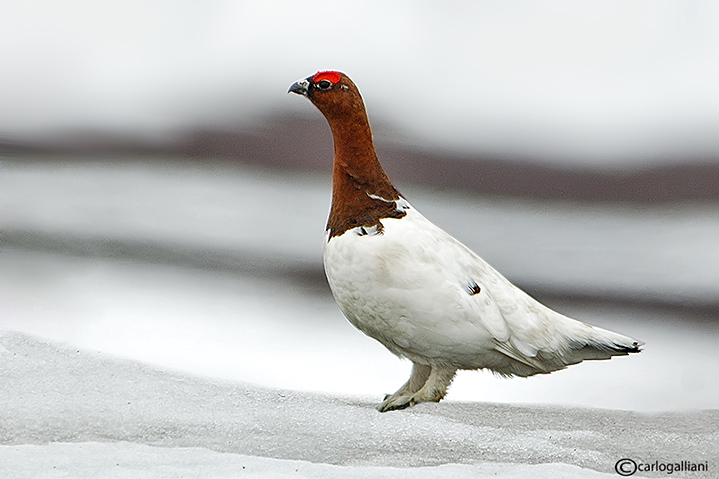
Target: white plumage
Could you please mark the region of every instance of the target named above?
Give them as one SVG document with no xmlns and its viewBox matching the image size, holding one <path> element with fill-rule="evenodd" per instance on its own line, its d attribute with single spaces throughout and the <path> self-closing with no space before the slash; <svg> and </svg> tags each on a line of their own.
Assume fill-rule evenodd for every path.
<svg viewBox="0 0 719 479">
<path fill-rule="evenodd" d="M 636 350 L 639 343 L 630 338 L 568 318 L 546 307 L 515 286 L 468 248 L 428 220 L 405 201 L 406 217 L 382 219 L 382 233 L 367 234 L 358 227 L 326 241 L 324 247 L 325 272 L 334 297 L 347 319 L 360 330 L 381 343 L 396 355 L 407 358 L 417 365 L 428 367 L 438 376 L 439 384 L 433 384 L 419 395 L 414 391 L 392 395 L 378 407 L 383 411 L 437 398 L 437 394 L 445 395 L 448 384 L 441 384 L 442 379 L 454 376 L 456 370 L 487 368 L 501 375 L 527 376 L 554 371 L 587 359 L 602 359 Z M 479 286 L 479 293 L 472 294 L 471 285 Z"/>
</svg>

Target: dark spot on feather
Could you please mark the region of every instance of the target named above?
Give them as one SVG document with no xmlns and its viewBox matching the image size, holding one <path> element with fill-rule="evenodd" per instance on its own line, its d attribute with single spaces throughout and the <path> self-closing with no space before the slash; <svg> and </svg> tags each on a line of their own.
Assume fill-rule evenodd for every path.
<svg viewBox="0 0 719 479">
<path fill-rule="evenodd" d="M 470 280 L 467 285 L 467 288 L 468 292 L 471 296 L 479 294 L 481 292 L 481 288 L 474 280 Z"/>
</svg>

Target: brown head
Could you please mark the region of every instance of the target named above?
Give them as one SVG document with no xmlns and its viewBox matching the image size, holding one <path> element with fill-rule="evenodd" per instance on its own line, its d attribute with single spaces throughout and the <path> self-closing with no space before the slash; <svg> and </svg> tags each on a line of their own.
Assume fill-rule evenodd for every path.
<svg viewBox="0 0 719 479">
<path fill-rule="evenodd" d="M 370 127 L 362 97 L 358 89 L 351 79 L 343 73 L 334 71 L 321 71 L 292 85 L 288 91 L 304 96 L 310 100 L 326 118 L 332 131 L 335 145 L 335 157 L 345 147 L 352 147 L 354 156 L 365 154 L 374 154 Z"/>
<path fill-rule="evenodd" d="M 378 160 L 373 146 L 372 135 L 363 100 L 357 87 L 345 74 L 333 71 L 322 71 L 291 85 L 289 91 L 306 97 L 320 110 L 327 120 L 332 132 L 334 144 L 333 189 L 333 200 L 327 227 L 330 231 L 330 238 L 341 234 L 350 229 L 361 226 L 377 227 L 381 231 L 380 219 L 390 217 L 402 217 L 405 213 L 395 203 L 401 196 L 387 177 Z"/>
<path fill-rule="evenodd" d="M 366 116 L 363 100 L 357 87 L 344 73 L 333 71 L 321 71 L 303 80 L 298 81 L 290 87 L 289 92 L 295 93 L 305 96 L 319 109 L 328 120 L 350 116 L 355 116 L 361 112 Z"/>
</svg>

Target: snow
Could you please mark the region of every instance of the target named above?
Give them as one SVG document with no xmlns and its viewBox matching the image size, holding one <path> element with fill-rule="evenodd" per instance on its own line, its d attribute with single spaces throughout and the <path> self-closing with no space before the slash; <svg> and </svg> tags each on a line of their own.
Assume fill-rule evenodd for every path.
<svg viewBox="0 0 719 479">
<path fill-rule="evenodd" d="M 535 477 L 560 477 L 568 479 L 605 478 L 614 476 L 563 464 L 520 465 L 514 464 L 448 464 L 437 466 L 406 468 L 371 466 L 341 466 L 292 460 L 284 460 L 237 454 L 220 453 L 201 448 L 161 448 L 131 443 L 117 443 L 113 444 L 89 442 L 79 444 L 55 443 L 45 446 L 24 445 L 0 447 L 3 463 L 0 467 L 0 473 L 7 472 L 17 479 L 27 478 L 38 479 L 64 477 L 99 479 L 108 478 L 149 479 L 204 478 L 211 477 L 215 479 L 244 477 L 265 478 L 293 478 L 418 479 L 446 477 L 472 479 L 489 476 L 504 479 Z"/>
<path fill-rule="evenodd" d="M 717 464 L 719 445 L 719 411 L 652 414 L 565 407 L 519 406 L 485 403 L 422 404 L 402 412 L 379 414 L 369 400 L 257 387 L 243 383 L 216 381 L 163 369 L 93 351 L 73 349 L 16 332 L 3 332 L 0 338 L 0 477 L 90 477 L 286 477 L 401 477 L 528 477 L 612 477 L 614 463 L 621 458 L 685 458 Z"/>
<path fill-rule="evenodd" d="M 0 222 L 3 228 L 3 251 L 0 255 L 0 327 L 208 377 L 289 389 L 347 395 L 372 395 L 373 401 L 396 389 L 408 378 L 410 366 L 352 328 L 339 312 L 322 277 L 321 240 L 329 199 L 329 181 L 302 175 L 289 176 L 214 164 L 168 164 L 110 161 L 87 164 L 6 162 L 0 170 Z M 638 212 L 625 208 L 484 200 L 420 190 L 410 195 L 421 212 L 460 238 L 513 280 L 547 289 L 623 299 L 644 295 L 710 307 L 719 292 L 719 266 L 714 238 L 719 237 L 719 222 L 710 205 L 683 205 L 679 213 L 670 205 Z M 714 339 L 719 333 L 717 322 L 678 310 L 556 301 L 549 305 L 573 317 L 644 340 L 648 345 L 641 355 L 582 364 L 557 373 L 525 379 L 505 380 L 484 372 L 459 372 L 447 400 L 566 405 L 648 411 L 719 408 L 719 384 L 713 379 L 719 356 Z M 270 200 L 276 220 L 268 221 L 259 213 Z M 687 273 L 678 275 L 673 263 Z"/>
<path fill-rule="evenodd" d="M 621 458 L 719 463 L 719 385 L 714 379 L 719 359 L 716 318 L 677 309 L 557 300 L 550 305 L 569 315 L 647 341 L 641 355 L 578 365 L 554 374 L 508 381 L 482 372 L 459 373 L 445 401 L 381 415 L 371 406 L 406 380 L 410 366 L 352 328 L 340 314 L 321 278 L 321 238 L 329 200 L 329 179 L 215 165 L 129 163 L 107 161 L 90 164 L 3 162 L 0 171 L 0 223 L 3 231 L 0 282 L 0 477 L 485 477 L 616 477 L 613 466 Z M 402 189 L 426 216 L 455 234 L 514 280 L 552 290 L 620 298 L 655 297 L 710 308 L 719 290 L 719 265 L 715 242 L 719 228 L 715 204 L 691 204 L 644 208 L 487 200 L 410 188 Z M 270 207 L 277 219 L 270 223 L 263 213 Z"/>
<path fill-rule="evenodd" d="M 209 271 L 128 261 L 70 257 L 48 253 L 26 252 L 6 248 L 0 256 L 0 319 L 1 327 L 209 377 L 250 382 L 273 387 L 340 394 L 372 395 L 375 400 L 399 387 L 409 376 L 410 363 L 397 359 L 376 342 L 356 331 L 342 316 L 329 293 L 299 285 L 290 278 L 248 278 L 235 272 Z M 689 315 L 636 308 L 594 307 L 568 303 L 552 305 L 573 316 L 634 336 L 648 342 L 643 354 L 597 362 L 587 362 L 550 375 L 508 380 L 483 372 L 461 372 L 450 390 L 448 400 L 562 404 L 649 411 L 718 407 L 719 386 L 713 379 L 719 356 L 715 343 L 719 327 L 713 323 L 701 323 Z"/>
</svg>

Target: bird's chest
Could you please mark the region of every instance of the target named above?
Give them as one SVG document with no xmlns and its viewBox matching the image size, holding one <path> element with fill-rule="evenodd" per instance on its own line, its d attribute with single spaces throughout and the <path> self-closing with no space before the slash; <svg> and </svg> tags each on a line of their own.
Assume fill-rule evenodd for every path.
<svg viewBox="0 0 719 479">
<path fill-rule="evenodd" d="M 428 322 L 441 321 L 444 314 L 439 308 L 453 301 L 458 289 L 446 267 L 437 255 L 441 253 L 428 237 L 413 230 L 411 221 L 386 219 L 381 233 L 355 228 L 326 242 L 324 248 L 324 266 L 329 285 L 337 302 L 347 319 L 357 328 L 386 345 L 391 339 L 412 337 L 417 330 L 431 326 Z"/>
</svg>

